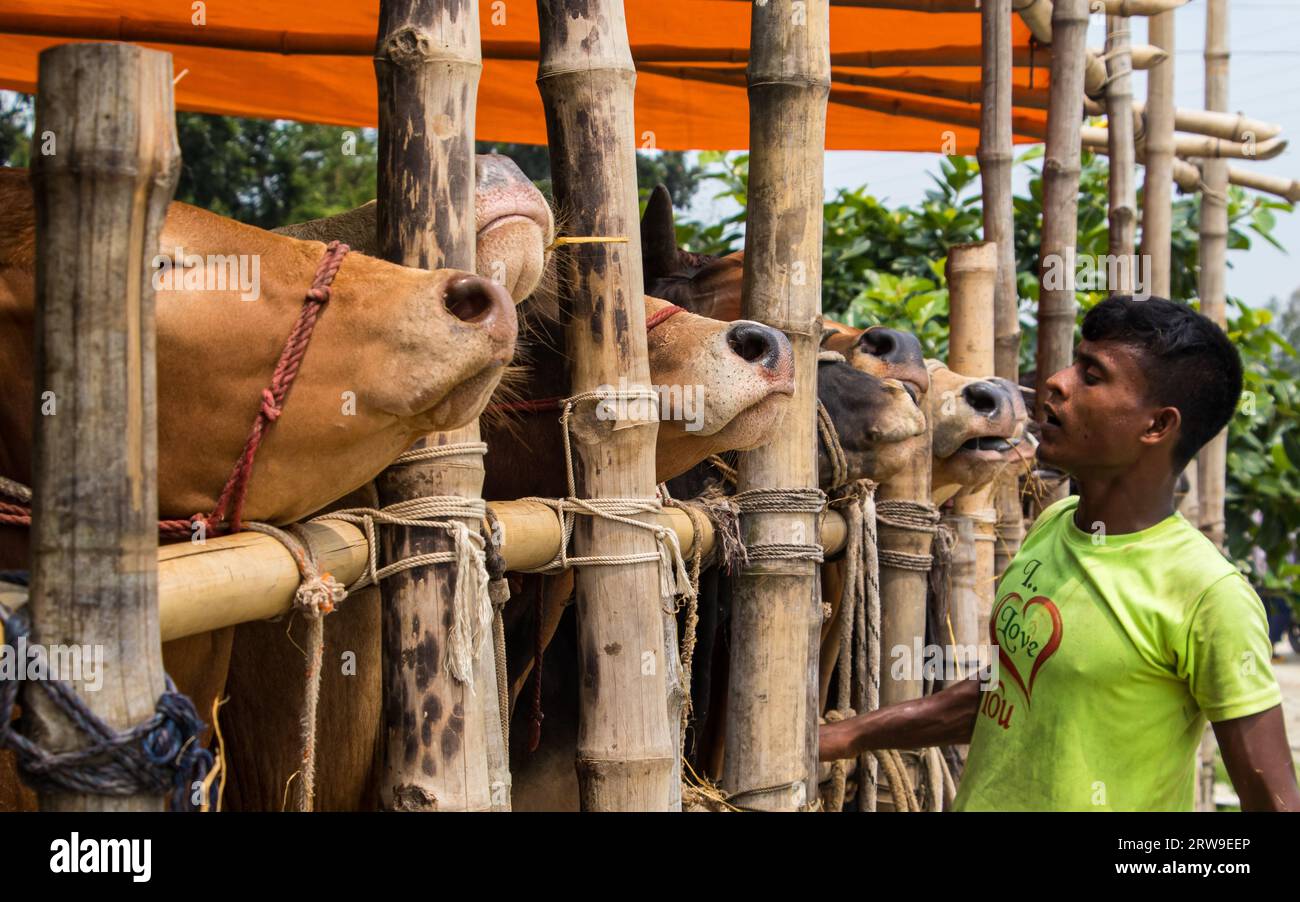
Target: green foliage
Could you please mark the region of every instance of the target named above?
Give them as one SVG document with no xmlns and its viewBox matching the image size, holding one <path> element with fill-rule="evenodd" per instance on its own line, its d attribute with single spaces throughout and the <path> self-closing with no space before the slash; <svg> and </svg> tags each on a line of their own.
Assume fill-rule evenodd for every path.
<svg viewBox="0 0 1300 902">
<path fill-rule="evenodd" d="M 374 131 L 277 120 L 245 119 L 184 112 L 177 114 L 177 131 L 184 164 L 176 198 L 243 222 L 266 228 L 336 214 L 371 200 L 375 197 L 377 145 Z"/>
<path fill-rule="evenodd" d="M 916 333 L 928 356 L 946 357 L 948 333 L 948 292 L 943 270 L 948 247 L 982 238 L 978 164 L 972 158 L 946 157 L 920 205 L 888 207 L 865 187 L 840 189 L 824 205 L 823 308 L 827 315 L 858 327 L 880 323 Z M 1300 435 L 1300 359 L 1294 347 L 1300 340 L 1300 294 L 1299 290 L 1285 309 L 1253 308 L 1231 298 L 1228 333 L 1241 352 L 1245 374 L 1243 406 L 1230 425 L 1226 498 L 1229 553 L 1250 575 L 1257 586 L 1289 591 L 1300 612 L 1300 597 L 1295 594 L 1300 568 L 1294 558 L 1300 523 Z M 1041 145 L 1016 160 L 1031 173 L 1026 192 L 1013 198 L 1018 293 L 1020 301 L 1022 371 L 1033 370 L 1042 218 Z M 1108 253 L 1107 162 L 1103 156 L 1083 153 L 1078 218 L 1076 298 L 1081 316 L 1106 296 L 1103 274 L 1090 279 L 1087 267 Z M 724 254 L 741 248 L 747 193 L 748 155 L 704 154 L 699 158 L 718 190 L 714 197 L 732 199 L 741 210 L 719 223 L 678 222 L 678 241 L 692 251 Z M 1199 195 L 1175 200 L 1172 213 L 1171 295 L 1197 304 Z M 1292 206 L 1231 188 L 1229 196 L 1229 250 L 1245 252 L 1256 238 L 1280 248 L 1272 234 L 1276 210 L 1291 211 Z"/>
<path fill-rule="evenodd" d="M 15 167 L 25 167 L 29 165 L 30 157 L 30 139 L 33 127 L 34 103 L 32 95 L 9 92 L 0 92 L 0 166 Z"/>
</svg>

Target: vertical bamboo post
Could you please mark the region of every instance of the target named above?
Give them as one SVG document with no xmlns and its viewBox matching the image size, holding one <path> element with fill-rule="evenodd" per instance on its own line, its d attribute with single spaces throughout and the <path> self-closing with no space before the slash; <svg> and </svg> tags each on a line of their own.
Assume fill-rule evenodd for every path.
<svg viewBox="0 0 1300 902">
<path fill-rule="evenodd" d="M 377 212 L 377 244 L 384 258 L 410 267 L 474 269 L 476 244 L 474 126 L 477 88 L 481 69 L 477 3 L 472 0 L 381 0 L 375 60 L 379 100 Z M 488 810 L 508 807 L 508 785 L 496 690 L 495 660 L 489 648 L 479 647 L 471 687 L 454 678 L 440 658 L 451 618 L 454 581 L 470 576 L 445 565 L 414 568 L 391 576 L 381 584 L 384 712 L 380 798 L 383 807 L 401 810 Z M 484 477 L 481 457 L 470 454 L 391 467 L 376 481 L 382 505 L 435 494 L 479 498 Z M 380 538 L 387 560 L 452 549 L 451 537 L 437 529 L 383 527 Z M 458 431 L 425 437 L 416 448 L 479 440 L 477 423 Z M 466 519 L 466 525 L 477 532 L 480 524 Z M 489 774 L 489 756 L 498 764 Z"/>
<path fill-rule="evenodd" d="M 1148 71 L 1144 154 L 1145 166 L 1142 207 L 1142 293 L 1167 298 L 1170 292 L 1171 217 L 1174 156 L 1174 62 L 1175 40 L 1173 11 L 1151 16 L 1148 21 L 1148 42 L 1166 52 L 1168 57 Z"/>
<path fill-rule="evenodd" d="M 1055 0 L 1052 16 L 1052 51 L 1046 153 L 1043 174 L 1043 208 L 1038 323 L 1036 416 L 1041 422 L 1047 393 L 1045 383 L 1057 371 L 1069 365 L 1072 358 L 1076 308 L 1074 288 L 1078 189 L 1080 170 L 1080 133 L 1083 105 L 1088 0 Z M 1066 485 L 1056 491 L 1054 498 L 1064 497 Z"/>
<path fill-rule="evenodd" d="M 1000 253 L 996 244 L 987 242 L 950 247 L 946 267 L 950 299 L 949 369 L 964 375 L 983 378 L 994 375 L 995 364 L 994 341 L 995 304 Z M 996 512 L 991 506 L 994 483 L 954 498 L 954 520 L 970 522 L 969 530 L 974 552 L 971 584 L 950 595 L 950 608 L 953 612 L 956 643 L 964 647 L 977 646 L 986 641 L 995 588 L 994 556 Z"/>
<path fill-rule="evenodd" d="M 606 236 L 618 241 L 577 244 L 566 251 L 562 293 L 568 302 L 567 352 L 571 363 L 571 389 L 574 394 L 620 384 L 649 387 L 635 165 L 633 107 L 635 75 L 621 0 L 595 0 L 579 5 L 556 0 L 538 0 L 541 44 L 538 83 L 546 114 L 555 200 L 578 236 Z M 668 720 L 664 629 L 657 563 L 583 567 L 576 574 L 580 656 L 581 715 L 578 740 L 577 769 L 583 810 L 667 810 L 679 794 L 679 763 Z M 658 428 L 657 416 L 639 417 L 634 404 L 619 412 L 620 419 L 596 421 L 589 403 L 577 408 L 573 432 L 580 497 L 654 498 L 654 445 Z M 577 555 L 619 555 L 652 552 L 657 547 L 650 532 L 597 518 L 580 517 L 574 532 Z"/>
<path fill-rule="evenodd" d="M 1020 344 L 1019 305 L 1016 276 L 1011 168 L 1013 163 L 1012 100 L 1011 0 L 985 0 L 980 4 L 982 53 L 980 142 L 977 151 L 981 177 L 984 239 L 997 246 L 997 271 L 994 314 L 995 374 L 1018 385 Z M 999 476 L 992 491 L 997 514 L 995 557 L 995 574 L 1001 574 L 1018 551 L 1024 532 L 1017 468 L 1009 468 Z"/>
<path fill-rule="evenodd" d="M 123 43 L 63 44 L 40 53 L 36 132 L 50 152 L 35 155 L 32 170 L 37 222 L 33 553 L 31 591 L 35 643 L 102 650 L 102 668 L 91 658 L 71 684 L 93 714 L 120 731 L 150 718 L 165 687 L 157 599 L 157 487 L 154 292 L 150 269 L 179 174 L 180 158 L 174 126 L 171 55 Z M 89 742 L 42 693 L 28 692 L 32 737 L 50 751 L 72 751 Z M 164 799 L 153 795 L 107 796 L 51 792 L 40 795 L 45 810 L 86 811 L 160 810 Z M 103 680 L 97 692 L 86 686 Z"/>
<path fill-rule="evenodd" d="M 1203 162 L 1203 181 L 1200 210 L 1200 267 L 1198 291 L 1202 313 L 1226 328 L 1226 256 L 1228 229 L 1227 202 L 1228 183 L 1227 160 L 1206 158 Z M 1202 531 L 1222 549 L 1225 544 L 1225 499 L 1227 427 L 1198 454 L 1199 524 Z M 1205 106 L 1208 111 L 1226 112 L 1228 108 L 1229 25 L 1227 0 L 1208 0 L 1206 9 L 1205 68 Z"/>
<path fill-rule="evenodd" d="M 792 342 L 796 369 L 795 399 L 783 428 L 769 445 L 740 455 L 739 491 L 760 489 L 811 490 L 817 489 L 815 416 L 817 351 L 820 332 L 824 140 L 830 81 L 828 0 L 770 0 L 751 6 L 750 60 L 747 69 L 751 147 L 742 309 L 744 316 L 784 330 Z M 818 569 L 815 560 L 786 556 L 752 561 L 735 580 L 723 786 L 745 806 L 769 810 L 796 810 L 812 803 L 817 785 L 818 648 L 822 621 Z M 818 515 L 806 512 L 745 512 L 743 528 L 747 545 L 817 545 Z"/>
<path fill-rule="evenodd" d="M 1105 54 L 1107 59 L 1108 79 L 1106 101 L 1108 125 L 1109 183 L 1108 213 L 1109 223 L 1109 255 L 1120 262 L 1118 266 L 1105 271 L 1117 273 L 1117 284 L 1107 285 L 1110 295 L 1132 295 L 1136 289 L 1134 268 L 1136 236 L 1136 200 L 1134 122 L 1132 110 L 1130 19 L 1126 16 L 1108 15 Z"/>
</svg>

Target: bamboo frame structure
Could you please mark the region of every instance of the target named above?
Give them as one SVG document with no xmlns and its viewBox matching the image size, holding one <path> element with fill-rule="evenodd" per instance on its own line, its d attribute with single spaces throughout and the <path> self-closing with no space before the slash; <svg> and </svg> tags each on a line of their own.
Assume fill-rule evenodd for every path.
<svg viewBox="0 0 1300 902">
<path fill-rule="evenodd" d="M 950 302 L 949 368 L 962 375 L 983 378 L 995 375 L 995 329 L 1001 250 L 996 244 L 985 242 L 950 247 L 946 265 Z M 948 607 L 952 610 L 955 645 L 969 647 L 986 643 L 995 590 L 995 556 L 997 511 L 993 506 L 996 482 L 954 498 L 952 521 L 966 521 L 957 528 L 958 535 L 970 535 L 970 545 L 964 555 L 972 564 L 962 575 L 968 578 L 962 585 L 954 572 Z"/>
<path fill-rule="evenodd" d="M 1174 116 L 1175 130 L 1237 142 L 1266 141 L 1278 136 L 1282 130 L 1282 125 L 1248 117 L 1241 113 L 1227 113 L 1175 107 Z M 1140 131 L 1144 128 L 1146 104 L 1135 100 L 1131 104 L 1134 117 Z M 1089 115 L 1103 115 L 1106 111 L 1105 105 L 1090 98 L 1085 98 L 1085 112 Z M 1018 102 L 1021 106 L 1032 106 L 1031 101 Z"/>
<path fill-rule="evenodd" d="M 569 268 L 560 286 L 569 301 L 568 356 L 571 363 L 571 390 L 576 394 L 619 383 L 621 377 L 634 386 L 649 386 L 634 149 L 633 94 L 635 75 L 621 0 L 595 0 L 580 7 L 557 0 L 538 0 L 541 40 L 538 82 L 546 114 L 555 200 L 577 235 L 618 237 L 626 242 L 573 245 L 564 255 Z M 583 810 L 668 810 L 680 796 L 679 760 L 668 715 L 669 668 L 657 561 L 626 565 L 581 567 L 576 574 L 581 680 L 577 770 Z M 581 474 L 577 492 L 587 498 L 655 498 L 654 464 L 658 417 L 597 420 L 586 401 L 575 413 L 574 446 Z M 651 532 L 604 519 L 583 517 L 574 532 L 577 555 L 655 554 L 657 545 Z"/>
<path fill-rule="evenodd" d="M 102 648 L 104 665 L 59 676 L 110 729 L 126 730 L 150 719 L 165 685 L 157 607 L 157 479 L 154 290 L 150 274 L 166 213 L 179 177 L 181 160 L 174 124 L 171 54 L 128 45 L 68 43 L 40 53 L 35 133 L 55 137 L 56 152 L 34 155 L 32 173 L 36 210 L 36 319 L 31 599 L 34 644 Z M 83 734 L 44 692 L 25 691 L 29 737 L 51 752 L 71 752 L 102 738 Z M 42 790 L 38 802 L 45 811 L 143 811 L 163 808 L 161 794 L 103 795 Z M 51 391 L 58 415 L 42 415 L 42 395 Z M 97 671 L 101 686 L 86 687 L 92 670 Z"/>
<path fill-rule="evenodd" d="M 157 554 L 159 623 L 163 643 L 251 621 L 271 619 L 290 613 L 300 576 L 292 557 L 279 541 L 261 533 L 249 532 L 207 539 L 204 544 L 178 543 L 160 547 Z M 557 556 L 562 532 L 553 510 L 538 501 L 491 502 L 488 506 L 501 527 L 505 540 L 501 549 L 507 569 L 517 571 L 539 568 Z M 350 584 L 364 573 L 369 550 L 364 533 L 352 523 L 325 517 L 303 525 L 322 571 L 330 572 L 340 583 Z M 670 507 L 654 517 L 655 522 L 674 531 L 682 548 L 690 548 L 696 538 L 692 522 L 684 511 Z M 842 515 L 832 509 L 826 515 L 821 534 L 825 555 L 832 556 L 844 548 L 846 529 Z M 27 590 L 8 583 L 0 583 L 0 603 L 12 609 L 26 603 Z M 702 537 L 704 555 L 711 552 L 715 536 L 707 521 Z"/>
<path fill-rule="evenodd" d="M 1202 164 L 1203 176 L 1200 209 L 1200 263 L 1198 291 L 1201 313 L 1226 328 L 1226 259 L 1228 232 L 1227 194 L 1228 188 L 1227 162 L 1220 159 L 1206 159 Z M 1199 527 L 1222 550 L 1225 546 L 1225 510 L 1227 431 L 1227 426 L 1198 453 Z M 1227 0 L 1207 0 L 1204 60 L 1205 66 L 1205 107 L 1209 111 L 1226 112 L 1228 108 L 1229 25 Z"/>
<path fill-rule="evenodd" d="M 1109 83 L 1107 87 L 1108 145 L 1110 164 L 1108 191 L 1109 255 L 1120 262 L 1118 270 L 1119 284 L 1107 286 L 1111 295 L 1132 294 L 1136 288 L 1133 262 L 1135 258 L 1137 214 L 1136 168 L 1130 56 L 1130 18 L 1121 16 L 1108 16 L 1106 49 Z"/>
<path fill-rule="evenodd" d="M 1143 185 L 1141 251 L 1146 270 L 1142 275 L 1143 293 L 1167 298 L 1170 292 L 1172 183 L 1175 157 L 1173 104 L 1174 92 L 1174 65 L 1170 62 L 1150 71 L 1147 81 L 1146 125 L 1143 153 L 1145 169 Z M 1172 60 L 1175 49 L 1173 12 L 1166 12 L 1148 19 L 1148 41 L 1165 50 Z"/>
<path fill-rule="evenodd" d="M 1058 0 L 1054 5 L 1052 26 L 1058 52 L 1053 57 L 1048 132 L 1043 173 L 1043 210 L 1038 321 L 1036 416 L 1041 421 L 1047 396 L 1046 381 L 1057 371 L 1069 365 L 1072 358 L 1076 308 L 1074 284 L 1078 189 L 1081 161 L 1080 138 L 1084 72 L 1083 47 L 1088 21 L 1087 0 Z M 1054 285 L 1053 274 L 1064 275 L 1065 286 Z M 1059 487 L 1055 497 L 1063 497 L 1066 486 Z"/>
<path fill-rule="evenodd" d="M 815 411 L 817 353 L 820 337 L 824 137 L 830 77 L 829 12 L 826 0 L 769 0 L 751 7 L 751 59 L 747 76 L 750 107 L 750 170 L 743 282 L 742 315 L 783 330 L 792 342 L 796 374 L 794 402 L 773 442 L 740 456 L 738 486 L 740 492 L 780 489 L 808 492 L 817 490 Z M 734 580 L 730 666 L 722 785 L 736 803 L 764 810 L 800 810 L 817 798 L 818 661 L 822 618 L 817 561 L 788 555 L 759 559 L 755 555 Z M 746 512 L 742 505 L 742 528 L 746 545 L 804 546 L 818 542 L 818 514 L 804 511 Z"/>
<path fill-rule="evenodd" d="M 477 4 L 471 0 L 381 0 L 375 67 L 379 95 L 379 164 L 377 200 L 377 240 L 383 256 L 393 262 L 414 267 L 474 269 L 476 233 L 474 187 L 474 112 L 480 70 Z M 444 564 L 397 572 L 381 583 L 384 713 L 379 797 L 382 807 L 399 810 L 492 810 L 494 798 L 488 768 L 489 746 L 496 744 L 495 760 L 505 761 L 499 711 L 495 707 L 495 659 L 480 646 L 474 660 L 474 686 L 462 682 L 444 665 L 429 667 L 422 649 L 447 645 L 456 581 L 472 577 Z M 480 497 L 484 474 L 480 455 L 467 454 L 440 461 L 393 465 L 376 479 L 380 501 L 385 506 L 429 495 Z M 380 531 L 385 561 L 452 550 L 452 537 L 442 529 L 387 527 Z M 423 438 L 415 448 L 479 440 L 476 423 L 465 430 Z M 467 520 L 466 525 L 477 532 L 479 523 Z M 496 789 L 498 808 L 504 791 Z"/>
</svg>

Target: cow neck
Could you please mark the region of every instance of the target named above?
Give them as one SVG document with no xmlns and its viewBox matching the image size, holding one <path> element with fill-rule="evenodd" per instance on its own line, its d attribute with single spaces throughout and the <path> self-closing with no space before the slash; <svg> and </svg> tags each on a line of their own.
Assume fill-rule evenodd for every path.
<svg viewBox="0 0 1300 902">
<path fill-rule="evenodd" d="M 533 413 L 541 413 L 560 412 L 566 397 L 549 397 L 547 398 L 497 402 L 488 405 L 487 409 L 492 412 Z M 647 334 L 676 314 L 686 312 L 684 308 L 674 305 L 668 305 L 646 318 L 645 326 Z"/>
</svg>

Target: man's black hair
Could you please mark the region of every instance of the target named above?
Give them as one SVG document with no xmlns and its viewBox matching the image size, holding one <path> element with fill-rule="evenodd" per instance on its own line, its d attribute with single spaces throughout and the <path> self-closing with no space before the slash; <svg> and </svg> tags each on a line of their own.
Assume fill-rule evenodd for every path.
<svg viewBox="0 0 1300 902">
<path fill-rule="evenodd" d="M 1144 371 L 1148 385 L 1148 399 L 1154 404 L 1176 407 L 1181 413 L 1181 431 L 1173 452 L 1173 463 L 1180 471 L 1202 447 L 1223 429 L 1234 413 L 1242 391 L 1242 364 L 1238 353 L 1222 329 L 1206 317 L 1186 306 L 1156 296 L 1142 301 L 1128 296 L 1115 296 L 1100 303 L 1087 313 L 1081 326 L 1084 340 L 1122 343 L 1138 348 L 1147 357 Z"/>
</svg>

